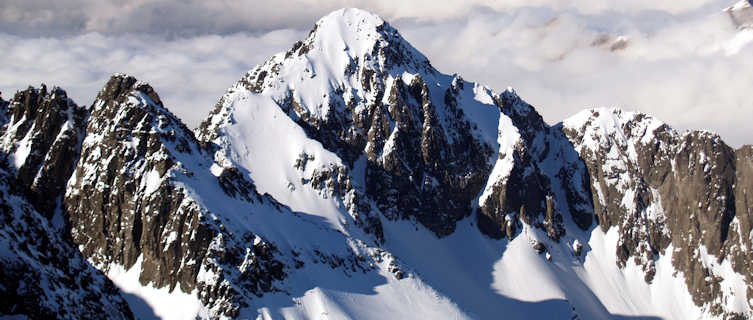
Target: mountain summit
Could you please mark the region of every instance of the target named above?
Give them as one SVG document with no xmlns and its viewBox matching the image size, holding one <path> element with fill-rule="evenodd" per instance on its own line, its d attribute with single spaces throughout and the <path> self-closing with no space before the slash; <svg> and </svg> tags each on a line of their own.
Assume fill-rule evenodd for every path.
<svg viewBox="0 0 753 320">
<path fill-rule="evenodd" d="M 8 253 L 0 256 L 5 271 L 0 312 L 40 318 L 55 314 L 88 317 L 88 311 L 65 306 L 69 300 L 114 317 L 213 318 L 422 318 L 513 319 L 698 318 L 739 319 L 750 318 L 753 293 L 753 201 L 753 148 L 731 149 L 715 134 L 702 131 L 680 133 L 649 115 L 605 108 L 586 110 L 552 127 L 511 88 L 500 92 L 437 70 L 386 21 L 361 9 L 340 9 L 319 20 L 307 38 L 249 71 L 223 95 L 202 125 L 192 132 L 167 109 L 151 86 L 125 74 L 114 75 L 89 107 L 80 107 L 65 97 L 64 90 L 28 89 L 2 104 L 0 192 L 3 222 L 0 238 Z M 27 283 L 38 273 L 53 283 L 97 283 L 72 296 L 59 286 L 5 286 L 9 283 Z M 44 304 L 38 313 L 27 300 L 36 291 L 61 303 Z M 79 272 L 53 272 L 66 264 L 54 252 L 70 252 Z M 30 248 L 24 242 L 51 240 L 61 245 Z"/>
<path fill-rule="evenodd" d="M 369 12 L 359 9 L 350 8 L 334 11 L 317 22 L 308 37 L 300 43 L 300 48 L 294 48 L 290 51 L 302 55 L 306 55 L 310 60 L 334 67 L 332 71 L 343 71 L 352 63 L 358 61 L 366 61 L 378 57 L 382 59 L 371 61 L 373 66 L 379 65 L 385 71 L 395 68 L 403 68 L 409 71 L 432 71 L 428 59 L 404 40 L 397 30 L 379 17 Z M 328 74 L 337 77 L 339 74 Z"/>
</svg>

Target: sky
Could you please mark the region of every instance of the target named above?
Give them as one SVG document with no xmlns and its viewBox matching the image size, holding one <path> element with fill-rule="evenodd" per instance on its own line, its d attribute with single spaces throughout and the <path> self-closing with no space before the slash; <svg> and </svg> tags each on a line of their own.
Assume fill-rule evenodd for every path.
<svg viewBox="0 0 753 320">
<path fill-rule="evenodd" d="M 68 1 L 4 0 L 0 3 L 0 90 L 6 100 L 16 91 L 43 83 L 63 87 L 78 104 L 89 105 L 112 73 L 127 73 L 152 84 L 168 107 L 192 128 L 204 119 L 222 94 L 248 70 L 305 37 L 317 19 L 341 7 L 357 7 L 377 13 L 394 26 L 443 73 L 462 75 L 464 79 L 480 82 L 500 92 L 510 86 L 537 109 L 548 123 L 554 124 L 588 107 L 617 107 L 651 114 L 679 130 L 702 129 L 718 132 L 732 147 L 753 143 L 753 100 L 747 97 L 753 90 L 753 29 L 739 29 L 724 10 L 737 0 L 688 0 L 666 1 L 644 0 L 555 0 L 461 1 L 415 0 L 354 1 L 179 0 L 151 1 L 72 0 Z"/>
</svg>

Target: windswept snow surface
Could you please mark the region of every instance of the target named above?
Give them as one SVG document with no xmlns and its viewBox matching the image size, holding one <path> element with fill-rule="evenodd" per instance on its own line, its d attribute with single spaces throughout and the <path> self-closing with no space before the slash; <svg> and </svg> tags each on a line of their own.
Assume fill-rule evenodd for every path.
<svg viewBox="0 0 753 320">
<path fill-rule="evenodd" d="M 304 277 L 294 276 L 289 280 L 295 293 L 294 298 L 284 294 L 269 294 L 255 303 L 256 311 L 265 319 L 408 319 L 417 317 L 431 319 L 472 319 L 469 315 L 459 309 L 457 305 L 418 278 L 410 277 L 399 280 L 385 271 L 353 274 L 345 277 L 340 270 L 335 270 L 324 264 L 314 264 L 303 268 L 299 274 L 317 275 L 314 277 Z"/>
<path fill-rule="evenodd" d="M 172 291 L 168 288 L 155 288 L 149 284 L 142 285 L 139 280 L 142 259 L 140 256 L 137 261 L 131 268 L 127 270 L 123 267 L 118 265 L 110 265 L 107 275 L 124 293 L 124 297 L 138 319 L 176 319 L 174 320 L 195 318 L 199 312 L 201 307 L 201 303 L 194 293 L 187 293 L 183 292 L 177 287 Z"/>
<path fill-rule="evenodd" d="M 340 158 L 323 148 L 320 143 L 307 137 L 302 128 L 295 123 L 276 105 L 268 99 L 243 92 L 238 94 L 237 101 L 234 107 L 234 117 L 240 120 L 228 132 L 229 145 L 235 148 L 231 156 L 233 162 L 241 164 L 248 170 L 260 193 L 268 193 L 281 202 L 289 206 L 293 210 L 321 216 L 328 220 L 332 226 L 337 226 L 340 218 L 340 214 L 332 214 L 340 211 L 340 204 L 332 199 L 324 199 L 310 186 L 301 184 L 301 174 L 294 166 L 296 160 L 302 152 L 314 158 L 308 162 L 307 168 L 320 168 L 330 164 L 341 164 Z"/>
<path fill-rule="evenodd" d="M 430 231 L 420 228 L 416 230 L 408 224 L 388 223 L 386 234 L 388 250 L 412 268 L 421 279 L 455 303 L 472 317 L 480 319 L 498 318 L 502 312 L 506 319 L 571 319 L 575 314 L 581 319 L 637 318 L 648 319 L 656 317 L 663 319 L 700 319 L 704 314 L 693 303 L 681 274 L 675 274 L 671 261 L 671 252 L 657 261 L 657 272 L 652 284 L 645 283 L 643 271 L 631 262 L 625 269 L 619 269 L 616 264 L 617 231 L 615 227 L 605 234 L 598 228 L 575 235 L 568 235 L 558 244 L 547 242 L 551 261 L 531 248 L 532 241 L 546 241 L 546 235 L 537 230 L 526 227 L 519 236 L 510 241 L 489 239 L 478 232 L 469 219 L 462 222 L 455 233 L 443 239 L 437 239 Z M 586 243 L 583 258 L 575 256 L 571 246 L 575 241 Z"/>
<path fill-rule="evenodd" d="M 673 249 L 671 245 L 666 251 L 666 255 L 660 257 L 656 263 L 656 273 L 650 285 L 644 281 L 645 273 L 629 258 L 625 269 L 619 269 L 616 264 L 616 248 L 619 235 L 616 227 L 609 230 L 606 234 L 597 228 L 593 230 L 589 244 L 591 250 L 586 257 L 580 275 L 595 295 L 599 297 L 606 308 L 617 314 L 636 316 L 654 315 L 663 319 L 700 319 L 708 317 L 693 302 L 681 273 L 676 272 L 671 262 Z"/>
</svg>

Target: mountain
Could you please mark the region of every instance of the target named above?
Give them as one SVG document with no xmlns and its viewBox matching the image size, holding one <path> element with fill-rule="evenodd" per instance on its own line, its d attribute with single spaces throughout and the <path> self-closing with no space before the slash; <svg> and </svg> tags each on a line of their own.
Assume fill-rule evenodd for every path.
<svg viewBox="0 0 753 320">
<path fill-rule="evenodd" d="M 0 304 L 0 313 L 42 318 L 59 313 L 84 318 L 107 313 L 110 317 L 165 318 L 500 318 L 602 319 L 606 318 L 743 319 L 753 316 L 752 224 L 753 146 L 732 150 L 717 135 L 704 131 L 678 132 L 648 115 L 607 108 L 586 110 L 552 127 L 511 88 L 501 92 L 440 72 L 392 26 L 375 15 L 358 9 L 341 9 L 319 20 L 307 38 L 248 72 L 223 95 L 207 119 L 193 132 L 168 110 L 152 87 L 124 74 L 113 75 L 89 107 L 78 107 L 61 89 L 29 88 L 2 105 L 3 220 L 2 232 L 4 269 L 20 270 L 5 277 L 0 292 L 10 303 Z M 33 289 L 69 299 L 37 314 L 29 295 L 8 283 L 33 283 L 26 268 L 52 279 Z M 54 249 L 29 247 L 28 242 L 54 243 Z"/>
<path fill-rule="evenodd" d="M 740 0 L 733 5 L 725 9 L 735 26 L 740 29 L 745 29 L 753 27 L 753 6 L 749 0 Z"/>
<path fill-rule="evenodd" d="M 70 319 L 107 317 L 114 319 L 132 318 L 133 314 L 119 291 L 107 277 L 88 263 L 65 231 L 67 224 L 62 212 L 56 209 L 55 200 L 65 187 L 65 177 L 70 173 L 85 111 L 70 100 L 62 89 L 54 88 L 50 91 L 44 86 L 38 89 L 31 88 L 17 93 L 9 103 L 0 99 L 0 118 L 3 128 L 0 157 L 0 256 L 2 267 L 0 290 L 0 314 L 19 314 L 34 318 L 61 318 Z"/>
</svg>

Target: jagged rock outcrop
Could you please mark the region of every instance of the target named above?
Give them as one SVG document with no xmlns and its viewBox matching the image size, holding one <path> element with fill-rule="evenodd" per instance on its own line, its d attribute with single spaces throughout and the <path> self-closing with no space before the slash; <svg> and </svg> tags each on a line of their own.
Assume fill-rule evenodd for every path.
<svg viewBox="0 0 753 320">
<path fill-rule="evenodd" d="M 118 290 L 106 276 L 90 265 L 71 242 L 59 233 L 58 229 L 44 216 L 37 211 L 21 197 L 12 194 L 6 187 L 13 181 L 6 172 L 2 172 L 0 196 L 0 264 L 2 268 L 0 275 L 0 314 L 26 316 L 32 319 L 95 319 L 103 317 L 115 319 L 128 319 L 134 316 Z"/>
<path fill-rule="evenodd" d="M 388 94 L 388 106 L 376 108 L 376 112 L 372 114 L 365 154 L 368 161 L 365 179 L 367 194 L 376 201 L 381 212 L 391 218 L 414 216 L 418 221 L 438 235 L 443 236 L 453 232 L 455 222 L 467 216 L 472 210 L 472 201 L 480 190 L 491 168 L 488 162 L 492 148 L 472 134 L 472 124 L 458 109 L 453 108 L 457 103 L 450 87 L 444 97 L 448 104 L 442 105 L 432 100 L 426 82 L 418 75 L 409 84 L 405 84 L 399 79 L 394 80 Z"/>
<path fill-rule="evenodd" d="M 520 221 L 544 230 L 551 239 L 558 241 L 565 232 L 563 215 L 570 216 L 581 229 L 587 230 L 592 224 L 593 208 L 590 203 L 591 196 L 584 177 L 586 172 L 583 162 L 573 150 L 571 145 L 559 131 L 551 129 L 533 107 L 524 101 L 513 91 L 509 89 L 494 99 L 502 113 L 510 118 L 510 123 L 500 125 L 501 144 L 506 144 L 508 148 L 500 148 L 499 158 L 485 191 L 479 200 L 478 224 L 481 231 L 494 238 L 506 236 L 510 239 L 514 238 Z"/>
<path fill-rule="evenodd" d="M 562 129 L 573 142 L 589 168 L 593 200 L 600 227 L 605 231 L 614 226 L 619 228 L 620 241 L 617 248 L 618 264 L 623 267 L 631 258 L 646 271 L 646 281 L 651 281 L 655 272 L 654 263 L 658 255 L 671 247 L 674 267 L 685 275 L 686 282 L 697 305 L 706 305 L 713 314 L 735 317 L 735 313 L 726 307 L 736 296 L 728 288 L 732 285 L 720 266 L 725 261 L 730 261 L 734 271 L 745 276 L 750 284 L 750 273 L 744 259 L 749 259 L 750 253 L 743 249 L 752 246 L 749 238 L 751 213 L 747 202 L 737 200 L 738 195 L 745 197 L 745 191 L 740 192 L 741 184 L 746 186 L 746 173 L 751 164 L 745 154 L 749 147 L 735 151 L 724 143 L 717 135 L 701 131 L 680 134 L 650 116 L 613 109 L 596 109 L 582 112 L 565 122 Z M 746 284 L 748 293 L 753 288 Z"/>
<path fill-rule="evenodd" d="M 211 160 L 182 122 L 164 108 L 158 96 L 150 86 L 126 75 L 114 75 L 93 103 L 81 149 L 81 157 L 68 184 L 63 206 L 71 222 L 73 239 L 85 256 L 106 271 L 112 263 L 129 269 L 138 263 L 141 283 L 159 288 L 167 286 L 173 291 L 177 286 L 183 293 L 198 290 L 198 296 L 212 314 L 234 316 L 250 296 L 274 289 L 272 282 L 284 278 L 283 264 L 275 260 L 275 247 L 247 231 L 236 236 L 195 197 L 196 184 L 211 183 L 231 197 L 235 197 L 245 202 L 263 201 L 251 184 L 239 176 L 223 172 L 215 177 L 210 174 Z"/>
<path fill-rule="evenodd" d="M 115 319 L 132 319 L 133 314 L 118 290 L 106 276 L 89 264 L 70 239 L 65 219 L 56 211 L 60 197 L 65 189 L 65 183 L 76 162 L 82 127 L 87 114 L 86 109 L 78 106 L 68 98 L 65 91 L 56 87 L 49 91 L 43 84 L 40 88 L 29 88 L 16 94 L 10 101 L 0 100 L 0 119 L 2 119 L 0 153 L 0 260 L 0 314 L 25 316 L 34 319 L 95 319 L 104 316 Z"/>
<path fill-rule="evenodd" d="M 92 109 L 81 151 L 82 155 L 69 184 L 65 199 L 65 207 L 73 226 L 72 234 L 75 242 L 82 245 L 82 252 L 96 263 L 115 262 L 129 268 L 144 254 L 143 269 L 152 271 L 144 274 L 159 287 L 166 285 L 176 286 L 178 278 L 194 279 L 200 265 L 192 264 L 180 269 L 183 256 L 172 256 L 184 250 L 169 250 L 168 246 L 186 245 L 187 261 L 198 259 L 210 242 L 211 232 L 203 228 L 199 222 L 200 208 L 189 200 L 184 203 L 185 195 L 165 181 L 172 174 L 188 174 L 180 171 L 171 152 L 201 152 L 190 145 L 191 132 L 167 114 L 160 114 L 161 102 L 150 87 L 129 77 L 115 76 L 100 93 Z M 173 225 L 177 243 L 161 243 L 168 224 Z M 195 284 L 189 281 L 184 289 L 189 293 Z M 195 240 L 190 244 L 180 240 L 187 236 Z"/>
<path fill-rule="evenodd" d="M 83 131 L 88 113 L 86 109 L 75 104 L 62 89 L 55 87 L 49 91 L 43 84 L 40 88 L 29 88 L 16 94 L 6 107 L 2 110 L 5 121 L 1 130 L 0 147 L 14 168 L 16 179 L 13 185 L 26 195 L 33 206 L 41 213 L 47 215 L 53 213 L 65 189 L 65 185 L 77 161 L 80 143 L 83 138 Z"/>
</svg>

